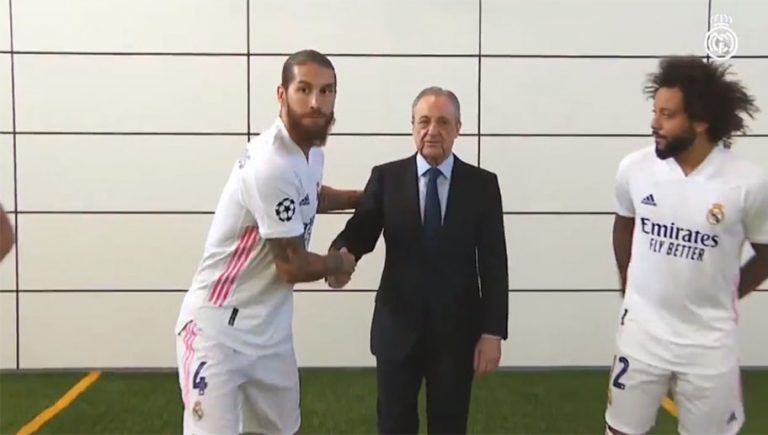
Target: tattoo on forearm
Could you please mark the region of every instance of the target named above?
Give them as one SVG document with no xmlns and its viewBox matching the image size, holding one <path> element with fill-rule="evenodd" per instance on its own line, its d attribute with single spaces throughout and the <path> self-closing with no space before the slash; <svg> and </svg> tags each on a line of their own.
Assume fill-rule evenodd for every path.
<svg viewBox="0 0 768 435">
<path fill-rule="evenodd" d="M 286 238 L 272 239 L 268 240 L 269 246 L 276 260 L 283 262 L 289 262 L 303 250 L 304 250 L 304 240 L 303 235 L 291 238 Z"/>
</svg>

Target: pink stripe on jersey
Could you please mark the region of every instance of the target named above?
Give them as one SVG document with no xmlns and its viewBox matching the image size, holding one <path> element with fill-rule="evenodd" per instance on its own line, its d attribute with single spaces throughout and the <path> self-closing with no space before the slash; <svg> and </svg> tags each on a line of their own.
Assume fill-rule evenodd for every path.
<svg viewBox="0 0 768 435">
<path fill-rule="evenodd" d="M 250 258 L 253 248 L 260 238 L 258 229 L 254 226 L 248 226 L 244 231 L 236 248 L 234 253 L 227 264 L 227 267 L 217 280 L 209 299 L 215 305 L 220 307 L 226 302 L 235 283 L 235 282 Z"/>
<path fill-rule="evenodd" d="M 216 279 L 213 289 L 208 300 L 216 305 L 220 305 L 219 300 L 221 300 L 227 283 L 230 277 L 237 266 L 243 253 L 249 249 L 247 245 L 253 234 L 256 233 L 256 226 L 247 226 L 240 238 L 237 246 L 226 265 L 224 272 Z"/>
<path fill-rule="evenodd" d="M 234 272 L 226 283 L 226 286 L 220 301 L 218 301 L 218 305 L 220 306 L 227 301 L 230 295 L 236 281 L 242 271 L 250 258 L 253 248 L 260 239 L 260 234 L 256 228 L 255 228 L 243 252 Z"/>
<path fill-rule="evenodd" d="M 194 342 L 197 336 L 196 324 L 193 320 L 184 328 L 184 337 L 183 339 L 185 346 L 184 360 L 182 370 L 183 383 L 182 388 L 183 402 L 186 407 L 190 406 L 189 398 L 192 380 L 191 377 L 191 365 L 194 360 Z"/>
</svg>

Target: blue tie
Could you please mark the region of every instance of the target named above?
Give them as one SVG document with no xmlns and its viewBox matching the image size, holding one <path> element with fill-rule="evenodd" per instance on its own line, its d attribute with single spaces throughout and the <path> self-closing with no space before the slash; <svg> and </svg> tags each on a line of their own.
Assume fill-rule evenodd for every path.
<svg viewBox="0 0 768 435">
<path fill-rule="evenodd" d="M 432 167 L 427 171 L 429 176 L 426 192 L 424 215 L 424 225 L 427 236 L 431 239 L 434 239 L 437 234 L 438 230 L 441 226 L 441 207 L 437 187 L 437 178 L 441 175 L 441 171 L 436 167 Z"/>
</svg>

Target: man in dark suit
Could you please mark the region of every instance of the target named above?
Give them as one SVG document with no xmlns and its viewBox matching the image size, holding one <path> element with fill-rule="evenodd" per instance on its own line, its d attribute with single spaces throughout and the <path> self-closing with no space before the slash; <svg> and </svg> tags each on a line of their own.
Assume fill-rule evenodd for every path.
<svg viewBox="0 0 768 435">
<path fill-rule="evenodd" d="M 508 282 L 507 259 L 500 188 L 495 174 L 463 162 L 451 151 L 461 126 L 459 101 L 451 91 L 431 86 L 417 96 L 412 107 L 413 138 L 418 151 L 413 156 L 374 167 L 357 209 L 332 244 L 330 249 L 346 249 L 358 259 L 373 250 L 382 231 L 386 246 L 386 259 L 376 299 L 371 332 L 371 351 L 376 357 L 378 393 L 378 428 L 380 433 L 417 433 L 419 426 L 417 400 L 422 380 L 426 379 L 428 433 L 466 433 L 472 382 L 475 373 L 482 375 L 496 368 L 500 360 L 501 340 L 507 337 L 508 303 Z M 349 282 L 349 275 L 329 278 L 329 285 L 338 288 Z"/>
</svg>

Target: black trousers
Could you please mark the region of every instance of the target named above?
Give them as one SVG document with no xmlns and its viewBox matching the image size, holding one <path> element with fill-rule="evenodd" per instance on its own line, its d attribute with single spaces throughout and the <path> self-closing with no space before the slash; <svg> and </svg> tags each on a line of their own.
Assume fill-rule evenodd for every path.
<svg viewBox="0 0 768 435">
<path fill-rule="evenodd" d="M 432 434 L 466 434 L 473 376 L 474 343 L 464 343 L 453 346 L 438 345 L 438 340 L 430 340 L 428 336 L 419 341 L 405 357 L 400 359 L 377 357 L 377 376 L 378 392 L 377 403 L 378 431 L 382 434 L 417 434 L 419 429 L 418 398 L 423 379 L 426 389 L 427 433 Z"/>
</svg>

